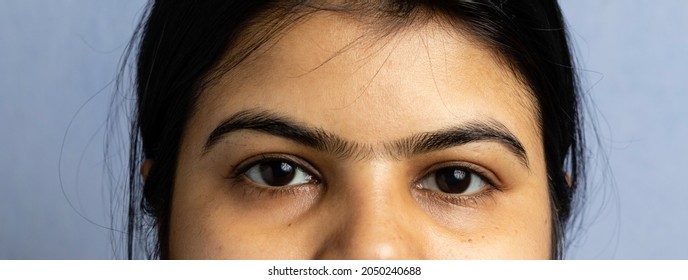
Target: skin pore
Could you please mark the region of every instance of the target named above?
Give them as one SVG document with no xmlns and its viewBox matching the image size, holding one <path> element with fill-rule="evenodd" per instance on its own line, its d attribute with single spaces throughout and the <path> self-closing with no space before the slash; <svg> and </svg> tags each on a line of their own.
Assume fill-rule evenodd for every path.
<svg viewBox="0 0 688 280">
<path fill-rule="evenodd" d="M 370 34 L 371 25 L 334 13 L 320 12 L 284 31 L 274 43 L 267 45 L 202 92 L 183 134 L 172 197 L 169 240 L 170 258 L 293 259 L 550 259 L 552 226 L 544 153 L 531 93 L 515 75 L 491 50 L 466 33 L 433 21 L 407 28 L 381 38 Z"/>
</svg>

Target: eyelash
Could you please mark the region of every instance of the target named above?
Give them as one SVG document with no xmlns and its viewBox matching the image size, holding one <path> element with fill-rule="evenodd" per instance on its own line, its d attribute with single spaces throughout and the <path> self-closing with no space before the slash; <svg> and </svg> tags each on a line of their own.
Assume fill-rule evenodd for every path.
<svg viewBox="0 0 688 280">
<path fill-rule="evenodd" d="M 495 180 L 491 179 L 492 175 L 483 168 L 471 163 L 461 162 L 446 162 L 434 166 L 421 174 L 425 174 L 415 181 L 414 187 L 423 195 L 439 199 L 450 204 L 468 207 L 472 206 L 475 207 L 479 206 L 484 200 L 493 198 L 493 191 L 503 191 L 503 187 L 501 184 L 497 184 Z M 459 195 L 435 191 L 423 188 L 420 185 L 420 181 L 432 174 L 444 168 L 448 168 L 449 167 L 454 167 L 461 168 L 476 175 L 487 185 L 485 189 L 469 195 Z"/>
<path fill-rule="evenodd" d="M 237 166 L 231 174 L 225 178 L 234 182 L 230 185 L 241 190 L 245 196 L 251 197 L 252 196 L 260 198 L 264 197 L 273 198 L 283 195 L 297 195 L 307 191 L 313 185 L 319 185 L 322 181 L 319 175 L 310 168 L 305 166 L 312 166 L 307 162 L 294 155 L 284 154 L 262 154 L 264 155 L 255 156 L 246 160 Z M 273 187 L 263 186 L 251 181 L 245 174 L 248 170 L 259 164 L 275 160 L 281 160 L 289 162 L 307 172 L 314 177 L 316 182 L 308 184 L 284 187 Z"/>
<path fill-rule="evenodd" d="M 237 166 L 231 174 L 225 178 L 234 181 L 231 185 L 240 189 L 248 197 L 254 196 L 260 198 L 266 196 L 273 198 L 283 195 L 297 195 L 308 191 L 315 185 L 323 185 L 323 180 L 319 174 L 315 171 L 311 164 L 295 155 L 281 154 L 265 154 L 250 158 Z M 468 207 L 477 207 L 486 199 L 492 198 L 494 191 L 503 191 L 503 187 L 499 184 L 495 183 L 490 172 L 479 166 L 471 163 L 461 162 L 446 162 L 435 165 L 424 172 L 420 178 L 413 181 L 414 187 L 423 195 L 438 199 L 450 204 Z M 444 168 L 455 167 L 463 169 L 478 176 L 485 184 L 485 189 L 469 195 L 453 194 L 436 191 L 423 188 L 419 185 L 422 179 Z M 269 161 L 282 160 L 290 163 L 308 173 L 314 178 L 314 182 L 305 184 L 291 186 L 277 187 L 264 186 L 257 183 L 248 178 L 246 174 L 250 169 L 262 163 L 271 162 Z"/>
</svg>

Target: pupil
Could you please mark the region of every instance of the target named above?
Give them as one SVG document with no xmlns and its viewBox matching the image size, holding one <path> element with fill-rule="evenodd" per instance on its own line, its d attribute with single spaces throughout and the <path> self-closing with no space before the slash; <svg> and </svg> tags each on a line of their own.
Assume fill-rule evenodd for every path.
<svg viewBox="0 0 688 280">
<path fill-rule="evenodd" d="M 451 168 L 447 168 L 438 171 L 436 177 L 436 183 L 440 190 L 447 193 L 462 193 L 466 191 L 470 185 L 471 181 L 470 175 L 466 171 L 459 169 Z"/>
<path fill-rule="evenodd" d="M 259 167 L 261 176 L 265 183 L 271 186 L 282 186 L 286 185 L 291 182 L 295 175 L 295 171 L 294 167 L 290 164 L 286 162 L 280 161 L 272 161 L 270 162 L 262 163 Z"/>
</svg>

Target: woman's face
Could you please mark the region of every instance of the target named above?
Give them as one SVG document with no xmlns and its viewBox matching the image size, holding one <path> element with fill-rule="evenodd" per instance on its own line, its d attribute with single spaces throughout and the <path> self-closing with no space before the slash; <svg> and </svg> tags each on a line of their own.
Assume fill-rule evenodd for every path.
<svg viewBox="0 0 688 280">
<path fill-rule="evenodd" d="M 411 27 L 385 37 L 369 33 L 369 26 L 331 14 L 321 13 L 284 31 L 280 39 L 266 46 L 203 92 L 183 134 L 171 207 L 169 250 L 171 258 L 288 259 L 437 259 L 550 258 L 552 224 L 542 143 L 532 95 L 502 61 L 476 39 L 435 23 Z"/>
</svg>

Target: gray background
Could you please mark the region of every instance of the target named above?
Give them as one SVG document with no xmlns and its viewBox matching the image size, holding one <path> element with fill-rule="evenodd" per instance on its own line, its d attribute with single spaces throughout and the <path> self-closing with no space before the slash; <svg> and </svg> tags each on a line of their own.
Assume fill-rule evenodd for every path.
<svg viewBox="0 0 688 280">
<path fill-rule="evenodd" d="M 104 259 L 124 257 L 121 234 L 108 228 L 112 225 L 121 229 L 121 202 L 110 198 L 121 196 L 120 180 L 126 180 L 126 173 L 118 169 L 126 158 L 126 139 L 114 138 L 110 149 L 104 149 L 106 131 L 120 129 L 106 127 L 114 90 L 112 82 L 118 71 L 117 64 L 140 14 L 144 1 L 46 1 L 2 0 L 0 4 L 0 259 Z M 688 174 L 688 164 L 684 158 L 688 153 L 688 108 L 688 84 L 685 79 L 688 72 L 688 1 L 621 1 L 567 0 L 560 3 L 570 25 L 584 88 L 588 99 L 588 127 L 597 127 L 598 135 L 590 138 L 592 161 L 587 203 L 568 257 L 581 259 L 688 259 L 688 180 L 682 176 Z M 124 116 L 115 116 L 124 125 Z"/>
</svg>

